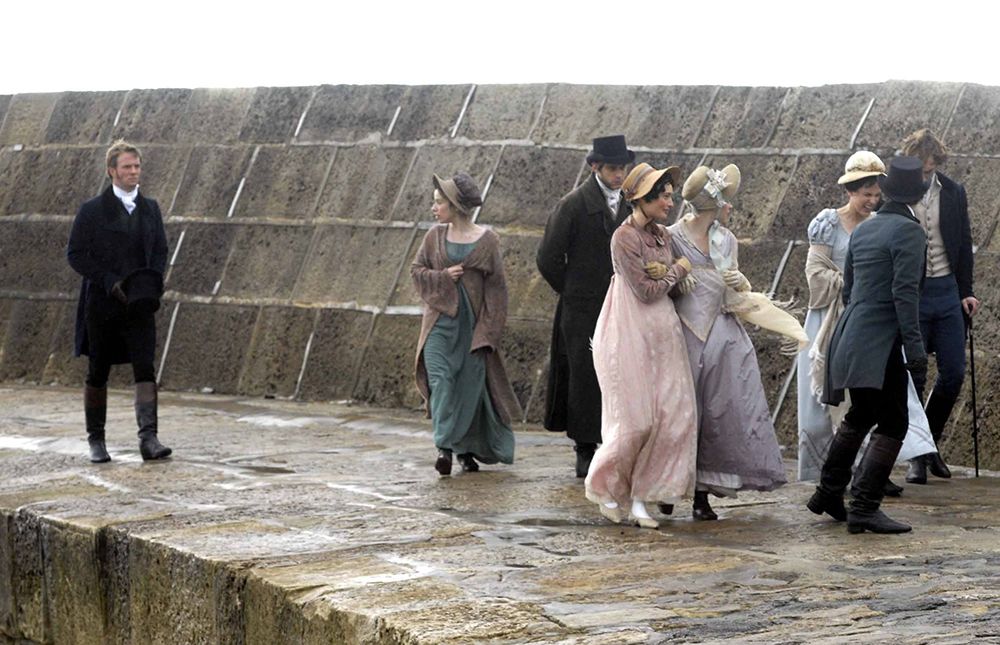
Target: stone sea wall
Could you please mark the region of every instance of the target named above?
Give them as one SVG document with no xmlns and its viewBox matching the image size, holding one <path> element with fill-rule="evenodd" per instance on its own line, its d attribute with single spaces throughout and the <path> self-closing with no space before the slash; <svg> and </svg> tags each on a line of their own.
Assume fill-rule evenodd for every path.
<svg viewBox="0 0 1000 645">
<path fill-rule="evenodd" d="M 889 156 L 909 131 L 929 126 L 942 135 L 954 154 L 943 171 L 967 186 L 976 254 L 977 292 L 986 304 L 975 325 L 983 463 L 1000 469 L 999 337 L 1000 239 L 994 237 L 1000 202 L 1000 88 L 954 83 L 891 82 L 806 88 L 690 86 L 581 86 L 567 85 L 337 86 L 231 89 L 169 89 L 0 96 L 0 381 L 74 385 L 82 383 L 86 361 L 72 358 L 71 345 L 79 278 L 65 265 L 64 248 L 78 204 L 104 188 L 103 152 L 112 139 L 126 137 L 143 148 L 143 192 L 160 201 L 170 242 L 168 289 L 159 317 L 158 375 L 163 388 L 326 400 L 353 399 L 384 406 L 419 406 L 411 375 L 420 309 L 407 272 L 417 244 L 430 224 L 431 175 L 468 171 L 487 192 L 478 220 L 501 233 L 510 288 L 510 317 L 503 350 L 528 422 L 538 422 L 543 408 L 547 351 L 555 296 L 534 269 L 534 254 L 547 217 L 559 197 L 586 178 L 585 156 L 591 137 L 623 131 L 642 162 L 682 165 L 685 174 L 700 164 L 738 163 L 745 179 L 731 226 L 741 241 L 741 266 L 756 288 L 805 304 L 805 229 L 819 209 L 844 203 L 836 181 L 849 154 L 862 147 Z M 795 452 L 795 388 L 791 359 L 778 354 L 776 339 L 753 331 L 767 391 L 788 457 Z M 971 463 L 969 379 L 942 449 L 950 462 Z M 114 383 L 126 386 L 130 370 L 115 368 Z"/>
</svg>

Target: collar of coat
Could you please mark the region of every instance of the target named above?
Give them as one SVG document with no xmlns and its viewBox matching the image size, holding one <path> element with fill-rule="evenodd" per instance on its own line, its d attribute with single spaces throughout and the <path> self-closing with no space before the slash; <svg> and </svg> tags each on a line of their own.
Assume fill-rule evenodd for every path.
<svg viewBox="0 0 1000 645">
<path fill-rule="evenodd" d="M 609 213 L 607 201 L 595 175 L 592 173 L 581 187 L 581 191 L 586 209 L 587 213 L 591 215 L 598 214 L 606 217 Z M 623 215 L 627 215 L 631 210 L 623 196 L 620 201 L 616 218 L 620 220 L 624 219 Z"/>
<path fill-rule="evenodd" d="M 907 205 L 900 202 L 890 201 L 884 204 L 878 212 L 879 215 L 884 214 L 896 214 L 901 215 L 914 222 L 919 224 L 919 220 L 914 215 L 910 207 Z"/>
<path fill-rule="evenodd" d="M 109 219 L 115 219 L 121 210 L 124 210 L 124 206 L 115 194 L 112 185 L 109 185 L 101 195 L 102 201 L 102 205 L 105 217 Z M 145 198 L 139 188 L 135 200 L 136 208 L 132 215 L 141 215 L 147 212 L 148 208 Z"/>
</svg>

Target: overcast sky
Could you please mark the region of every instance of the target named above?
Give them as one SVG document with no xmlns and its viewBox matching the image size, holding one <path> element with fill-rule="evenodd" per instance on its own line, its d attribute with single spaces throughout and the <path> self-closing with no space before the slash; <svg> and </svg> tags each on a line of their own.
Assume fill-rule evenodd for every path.
<svg viewBox="0 0 1000 645">
<path fill-rule="evenodd" d="M 482 0 L 362 0 L 247 2 L 192 0 L 121 2 L 15 0 L 4 4 L 0 29 L 0 94 L 44 91 L 179 87 L 236 87 L 354 83 L 518 83 L 551 82 L 652 85 L 693 84 L 760 85 L 814 85 L 905 80 L 950 81 L 1000 85 L 996 7 L 986 0 L 849 2 L 816 1 L 650 0 L 612 1 Z"/>
</svg>

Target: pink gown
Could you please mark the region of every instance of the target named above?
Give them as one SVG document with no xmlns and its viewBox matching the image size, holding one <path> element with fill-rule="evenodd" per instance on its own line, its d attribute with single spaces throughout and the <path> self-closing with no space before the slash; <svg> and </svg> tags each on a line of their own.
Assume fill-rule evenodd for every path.
<svg viewBox="0 0 1000 645">
<path fill-rule="evenodd" d="M 585 483 L 587 499 L 597 503 L 615 502 L 627 509 L 633 500 L 673 503 L 691 495 L 694 488 L 697 444 L 697 423 L 694 386 L 681 324 L 668 293 L 678 281 L 670 244 L 670 235 L 665 227 L 652 224 L 641 230 L 630 219 L 614 233 L 611 244 L 614 274 L 598 320 L 593 341 L 593 356 L 602 396 L 602 444 L 594 456 Z M 647 277 L 644 268 L 649 261 L 658 261 L 670 268 L 666 277 L 657 281 Z"/>
</svg>

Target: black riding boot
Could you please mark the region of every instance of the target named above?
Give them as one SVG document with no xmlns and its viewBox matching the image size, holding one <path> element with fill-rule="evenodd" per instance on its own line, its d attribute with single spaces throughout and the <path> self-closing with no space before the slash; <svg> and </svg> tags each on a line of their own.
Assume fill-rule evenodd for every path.
<svg viewBox="0 0 1000 645">
<path fill-rule="evenodd" d="M 105 430 L 107 406 L 107 387 L 98 388 L 85 384 L 84 400 L 86 425 L 90 456 L 90 461 L 94 463 L 104 463 L 109 462 L 111 458 L 106 449 L 105 440 Z"/>
<path fill-rule="evenodd" d="M 842 421 L 829 447 L 827 457 L 822 468 L 819 485 L 807 504 L 808 509 L 818 515 L 826 513 L 838 521 L 843 521 L 848 517 L 843 501 L 844 493 L 851 480 L 852 467 L 868 430 L 860 430 L 849 425 L 846 421 Z"/>
<path fill-rule="evenodd" d="M 159 442 L 157 435 L 158 423 L 157 400 L 157 387 L 155 382 L 140 382 L 135 385 L 135 410 L 138 427 L 139 447 L 143 460 L 153 460 L 164 459 L 172 454 L 172 450 Z"/>
<path fill-rule="evenodd" d="M 927 405 L 926 412 L 930 429 L 935 445 L 939 447 L 947 421 L 955 402 L 948 397 L 937 394 L 937 389 L 932 393 Z M 924 456 L 924 462 L 928 471 L 937 478 L 951 478 L 951 472 L 938 451 Z"/>
<path fill-rule="evenodd" d="M 577 442 L 574 449 L 576 453 L 576 477 L 581 478 L 585 478 L 589 472 L 589 468 L 597 447 L 595 443 L 587 443 Z"/>
<path fill-rule="evenodd" d="M 882 501 L 885 483 L 892 469 L 902 444 L 900 440 L 890 438 L 883 435 L 874 434 L 860 465 L 857 483 L 857 496 L 852 500 L 847 516 L 848 531 L 853 534 L 868 531 L 875 533 L 902 533 L 912 530 L 909 525 L 893 520 L 884 514 L 879 508 Z"/>
</svg>

